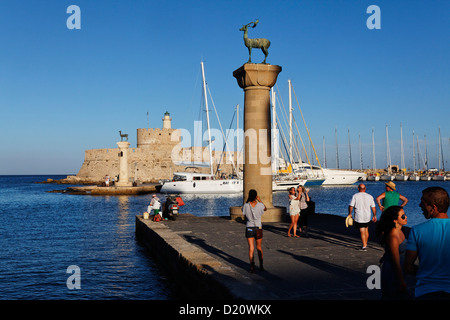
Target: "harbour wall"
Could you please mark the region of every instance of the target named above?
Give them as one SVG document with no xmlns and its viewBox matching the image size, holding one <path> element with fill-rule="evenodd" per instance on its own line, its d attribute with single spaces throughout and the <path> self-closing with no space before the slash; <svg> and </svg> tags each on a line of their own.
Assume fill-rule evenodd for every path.
<svg viewBox="0 0 450 320">
<path fill-rule="evenodd" d="M 136 237 L 158 261 L 162 264 L 165 269 L 177 279 L 181 289 L 187 290 L 183 294 L 191 299 L 242 299 L 232 288 L 232 281 L 225 282 L 219 278 L 227 277 L 240 279 L 241 276 L 219 261 L 206 253 L 202 250 L 186 241 L 168 227 L 161 223 L 154 222 L 149 219 L 144 220 L 142 216 L 136 216 Z"/>
<path fill-rule="evenodd" d="M 162 179 L 172 179 L 174 172 L 181 171 L 185 171 L 186 163 L 195 162 L 209 162 L 209 153 L 207 147 L 201 147 L 181 148 L 180 130 L 176 129 L 155 129 L 137 129 L 137 148 L 128 148 L 128 175 L 130 180 L 140 182 L 157 182 Z M 78 173 L 72 180 L 91 181 L 102 181 L 107 174 L 114 179 L 119 173 L 119 148 L 106 148 L 104 149 L 94 149 L 86 150 L 84 161 Z M 220 163 L 220 173 L 226 175 L 233 172 L 233 164 L 236 158 L 236 152 L 231 152 L 212 151 L 214 168 Z M 210 168 L 198 168 L 197 172 L 210 173 Z"/>
</svg>

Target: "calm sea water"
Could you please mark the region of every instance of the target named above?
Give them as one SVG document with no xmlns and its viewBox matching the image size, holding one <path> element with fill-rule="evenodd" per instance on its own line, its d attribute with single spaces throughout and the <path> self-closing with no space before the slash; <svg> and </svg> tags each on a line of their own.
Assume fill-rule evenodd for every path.
<svg viewBox="0 0 450 320">
<path fill-rule="evenodd" d="M 159 299 L 168 300 L 180 298 L 179 292 L 166 273 L 153 259 L 135 238 L 135 216 L 145 211 L 151 196 L 85 196 L 46 192 L 65 189 L 68 185 L 38 184 L 48 178 L 59 179 L 66 176 L 0 176 L 0 299 L 56 299 L 63 300 L 78 299 L 101 300 L 112 299 Z M 357 190 L 356 186 L 340 187 L 312 187 L 309 194 L 316 203 L 316 212 L 346 216 L 349 199 Z M 242 196 L 200 196 L 187 195 L 183 197 L 186 204 L 181 210 L 199 216 L 221 216 L 229 214 L 229 206 L 242 205 Z M 448 190 L 449 182 L 397 182 L 398 190 L 410 200 L 405 210 L 408 216 L 408 225 L 414 225 L 425 221 L 418 206 L 422 189 L 432 185 L 440 185 Z M 66 269 L 73 265 L 80 267 L 81 289 L 68 290 L 66 282 L 71 275 Z M 384 191 L 384 184 L 380 182 L 367 182 L 367 192 L 375 196 Z M 287 192 L 275 192 L 273 198 L 274 205 L 287 207 Z"/>
</svg>

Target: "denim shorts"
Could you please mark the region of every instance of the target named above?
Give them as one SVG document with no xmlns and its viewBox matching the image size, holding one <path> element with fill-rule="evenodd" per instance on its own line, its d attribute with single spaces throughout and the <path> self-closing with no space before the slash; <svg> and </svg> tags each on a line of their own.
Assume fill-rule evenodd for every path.
<svg viewBox="0 0 450 320">
<path fill-rule="evenodd" d="M 262 239 L 262 228 L 256 227 L 247 227 L 246 230 L 246 238 L 251 238 Z"/>
</svg>

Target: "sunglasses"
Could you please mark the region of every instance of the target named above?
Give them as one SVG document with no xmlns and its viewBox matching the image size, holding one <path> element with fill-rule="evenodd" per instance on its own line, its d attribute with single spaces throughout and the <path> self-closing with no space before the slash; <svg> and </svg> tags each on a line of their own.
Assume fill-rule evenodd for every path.
<svg viewBox="0 0 450 320">
<path fill-rule="evenodd" d="M 406 216 L 404 213 L 400 218 L 403 220 L 405 220 Z"/>
</svg>

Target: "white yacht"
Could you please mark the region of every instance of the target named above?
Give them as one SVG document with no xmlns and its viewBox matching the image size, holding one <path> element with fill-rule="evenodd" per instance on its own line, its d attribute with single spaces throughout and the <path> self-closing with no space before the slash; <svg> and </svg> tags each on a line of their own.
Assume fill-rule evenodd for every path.
<svg viewBox="0 0 450 320">
<path fill-rule="evenodd" d="M 243 183 L 242 179 L 215 179 L 214 175 L 202 173 L 182 172 L 176 172 L 174 175 L 173 180 L 164 182 L 160 190 L 161 193 L 172 194 L 228 194 L 243 193 Z"/>
<path fill-rule="evenodd" d="M 355 171 L 339 169 L 334 169 L 322 168 L 318 166 L 314 165 L 310 165 L 303 162 L 302 166 L 306 171 L 311 170 L 314 176 L 319 177 L 323 177 L 324 179 L 322 185 L 351 185 L 355 183 L 360 180 L 367 177 L 367 174 Z"/>
</svg>

